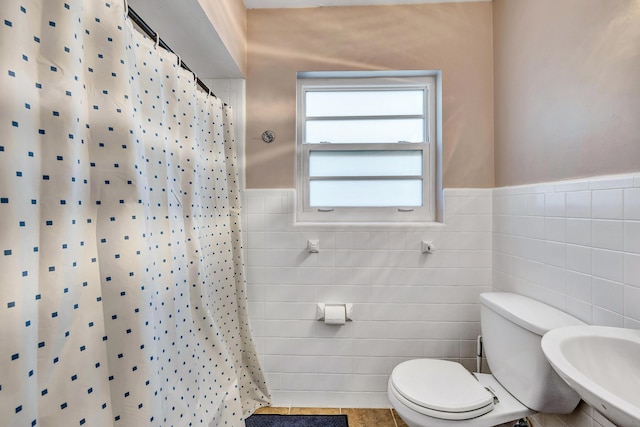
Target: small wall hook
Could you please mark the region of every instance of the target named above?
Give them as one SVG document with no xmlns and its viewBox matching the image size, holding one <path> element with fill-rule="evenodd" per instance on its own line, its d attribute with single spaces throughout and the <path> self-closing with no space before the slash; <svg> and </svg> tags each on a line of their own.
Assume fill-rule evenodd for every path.
<svg viewBox="0 0 640 427">
<path fill-rule="evenodd" d="M 424 254 L 431 254 L 433 253 L 435 249 L 434 245 L 432 241 L 421 241 L 421 252 Z"/>
<path fill-rule="evenodd" d="M 310 253 L 319 253 L 320 249 L 319 242 L 319 240 L 308 240 L 307 245 L 307 251 Z"/>
</svg>

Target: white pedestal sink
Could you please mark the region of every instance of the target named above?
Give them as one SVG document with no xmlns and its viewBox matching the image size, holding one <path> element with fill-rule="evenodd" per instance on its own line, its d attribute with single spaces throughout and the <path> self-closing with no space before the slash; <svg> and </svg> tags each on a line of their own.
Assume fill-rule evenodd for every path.
<svg viewBox="0 0 640 427">
<path fill-rule="evenodd" d="M 542 343 L 543 352 L 552 366 L 562 379 L 579 394 L 581 398 L 608 419 L 620 427 L 640 426 L 640 330 L 585 325 L 564 327 L 552 330 L 543 336 Z"/>
</svg>

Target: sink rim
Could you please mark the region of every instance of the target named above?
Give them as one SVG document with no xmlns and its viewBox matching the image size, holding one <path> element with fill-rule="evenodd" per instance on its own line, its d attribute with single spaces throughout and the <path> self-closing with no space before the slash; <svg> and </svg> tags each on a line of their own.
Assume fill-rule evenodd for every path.
<svg viewBox="0 0 640 427">
<path fill-rule="evenodd" d="M 543 336 L 541 344 L 544 353 L 551 365 L 561 378 L 580 395 L 580 397 L 605 416 L 612 416 L 610 409 L 614 408 L 630 420 L 640 420 L 640 407 L 636 406 L 599 384 L 579 369 L 567 358 L 562 349 L 562 344 L 577 339 L 587 339 L 593 337 L 600 337 L 618 340 L 629 341 L 640 345 L 640 330 L 615 327 L 588 325 L 570 326 L 558 328 L 550 331 Z M 607 405 L 603 409 L 602 404 Z"/>
</svg>

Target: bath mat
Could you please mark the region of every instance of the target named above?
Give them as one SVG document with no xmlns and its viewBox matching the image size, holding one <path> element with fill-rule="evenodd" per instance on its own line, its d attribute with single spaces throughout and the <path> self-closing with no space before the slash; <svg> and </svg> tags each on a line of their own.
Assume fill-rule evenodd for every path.
<svg viewBox="0 0 640 427">
<path fill-rule="evenodd" d="M 348 427 L 347 415 L 287 415 L 265 414 L 254 414 L 246 419 L 246 427 Z"/>
</svg>

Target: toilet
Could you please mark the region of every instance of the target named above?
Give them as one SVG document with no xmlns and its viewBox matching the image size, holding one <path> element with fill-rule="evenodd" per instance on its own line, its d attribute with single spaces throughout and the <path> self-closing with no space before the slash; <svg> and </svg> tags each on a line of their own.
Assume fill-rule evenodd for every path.
<svg viewBox="0 0 640 427">
<path fill-rule="evenodd" d="M 583 322 L 561 311 L 535 300 L 517 294 L 502 292 L 492 292 L 480 294 L 481 310 L 481 328 L 484 351 L 492 374 L 471 373 L 458 363 L 444 360 L 430 359 L 417 359 L 404 362 L 394 368 L 388 383 L 388 397 L 399 416 L 411 427 L 437 427 L 446 426 L 489 427 L 520 419 L 538 412 L 570 414 L 580 401 L 580 397 L 557 375 L 545 358 L 540 343 L 542 336 L 549 330 L 564 326 L 583 325 Z"/>
</svg>

